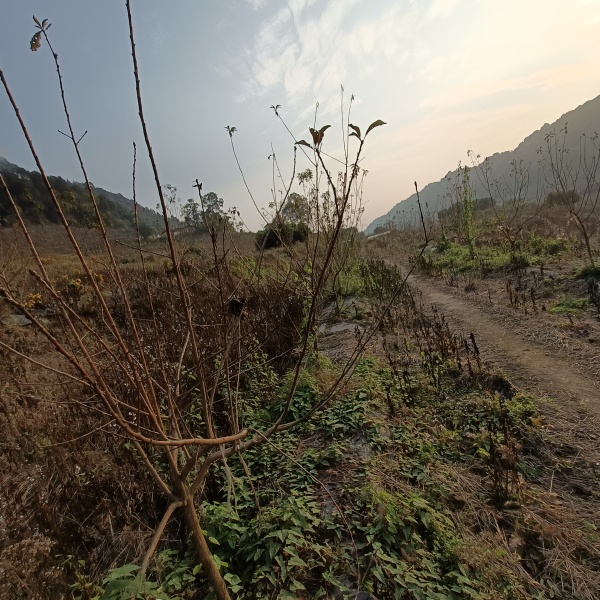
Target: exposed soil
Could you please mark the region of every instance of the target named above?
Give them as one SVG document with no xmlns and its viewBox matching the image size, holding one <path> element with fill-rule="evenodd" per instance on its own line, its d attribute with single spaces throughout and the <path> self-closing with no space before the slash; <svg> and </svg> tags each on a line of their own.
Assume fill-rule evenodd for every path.
<svg viewBox="0 0 600 600">
<path fill-rule="evenodd" d="M 466 292 L 459 288 L 445 285 L 443 281 L 435 280 L 413 271 L 407 281 L 422 293 L 424 305 L 436 305 L 455 329 L 474 334 L 483 357 L 493 366 L 503 371 L 516 386 L 561 403 L 567 402 L 571 410 L 590 414 L 594 418 L 600 417 L 600 354 L 588 339 L 578 340 L 553 323 L 543 315 L 528 314 L 500 306 L 497 300 L 497 291 L 491 296 Z"/>
</svg>

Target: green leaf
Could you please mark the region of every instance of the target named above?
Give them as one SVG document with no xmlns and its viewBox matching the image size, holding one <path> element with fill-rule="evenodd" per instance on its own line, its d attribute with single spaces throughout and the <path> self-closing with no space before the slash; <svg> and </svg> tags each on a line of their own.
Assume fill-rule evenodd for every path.
<svg viewBox="0 0 600 600">
<path fill-rule="evenodd" d="M 115 600 L 125 598 L 136 598 L 140 595 L 146 597 L 151 595 L 157 598 L 165 598 L 164 594 L 156 594 L 155 591 L 159 585 L 154 582 L 150 582 L 139 578 L 133 579 L 119 579 L 110 581 L 107 585 L 103 594 L 99 600 Z"/>
<path fill-rule="evenodd" d="M 365 137 L 366 137 L 371 130 L 382 125 L 383 125 L 387 124 L 381 120 L 377 120 L 371 124 L 367 130 Z"/>
<path fill-rule="evenodd" d="M 386 582 L 384 574 L 381 568 L 379 567 L 375 567 L 372 571 L 372 573 L 381 583 L 385 584 Z"/>
<path fill-rule="evenodd" d="M 131 582 L 122 580 L 120 581 L 113 581 L 108 584 L 105 589 L 104 593 L 100 596 L 100 600 L 110 600 L 114 598 L 118 598 L 124 595 L 123 592 L 129 588 Z"/>
<path fill-rule="evenodd" d="M 238 585 L 241 583 L 241 579 L 236 575 L 232 573 L 226 573 L 223 577 L 225 581 L 229 583 L 231 585 Z"/>
<path fill-rule="evenodd" d="M 223 567 L 227 568 L 229 565 L 229 563 L 221 559 L 218 555 L 214 554 L 212 555 L 213 561 L 213 562 L 217 567 L 220 571 L 222 566 Z"/>
<path fill-rule="evenodd" d="M 304 567 L 308 567 L 307 563 L 299 557 L 297 556 L 293 556 L 288 560 L 288 565 L 289 567 L 294 566 Z"/>
<path fill-rule="evenodd" d="M 589 530 L 593 531 L 597 531 L 597 528 L 595 524 L 589 521 L 585 520 L 583 520 L 583 525 Z"/>
<path fill-rule="evenodd" d="M 106 585 L 106 583 L 114 580 L 126 578 L 139 570 L 141 568 L 137 565 L 133 564 L 126 564 L 122 566 L 111 570 L 107 576 L 103 581 Z"/>
<path fill-rule="evenodd" d="M 301 590 L 306 590 L 306 588 L 302 582 L 296 580 L 292 580 L 290 583 L 290 590 L 295 592 Z"/>
<path fill-rule="evenodd" d="M 264 549 L 262 548 L 258 548 L 260 549 L 257 549 L 254 555 L 253 560 L 255 563 L 260 557 L 264 553 Z"/>
<path fill-rule="evenodd" d="M 267 549 L 266 547 L 269 557 L 269 559 L 272 560 L 278 552 L 280 548 L 280 544 L 267 543 Z"/>
</svg>

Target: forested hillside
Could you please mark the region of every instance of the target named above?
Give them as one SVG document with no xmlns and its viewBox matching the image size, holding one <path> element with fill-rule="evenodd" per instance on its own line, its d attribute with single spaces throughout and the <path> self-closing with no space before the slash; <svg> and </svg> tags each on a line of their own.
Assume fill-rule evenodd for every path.
<svg viewBox="0 0 600 600">
<path fill-rule="evenodd" d="M 25 221 L 29 224 L 59 224 L 59 217 L 39 173 L 29 171 L 11 163 L 0 156 L 0 171 Z M 66 180 L 61 177 L 50 176 L 49 180 L 63 206 L 67 218 L 72 226 L 91 227 L 94 223 L 93 207 L 85 184 Z M 98 187 L 93 187 L 99 207 L 106 224 L 110 227 L 119 228 L 128 228 L 134 225 L 133 202 L 122 195 L 113 193 Z M 138 206 L 138 214 L 143 233 L 148 233 L 161 226 L 157 213 L 147 208 Z M 0 226 L 10 226 L 16 221 L 15 216 L 4 191 L 0 189 Z"/>
</svg>

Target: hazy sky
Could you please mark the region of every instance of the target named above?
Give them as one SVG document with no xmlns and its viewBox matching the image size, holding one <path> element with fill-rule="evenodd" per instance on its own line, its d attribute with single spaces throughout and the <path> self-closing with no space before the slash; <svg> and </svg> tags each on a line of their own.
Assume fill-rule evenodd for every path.
<svg viewBox="0 0 600 600">
<path fill-rule="evenodd" d="M 197 178 L 225 199 L 226 206 L 237 205 L 251 229 L 262 223 L 245 191 L 224 126 L 236 126 L 234 141 L 247 180 L 258 203 L 266 206 L 270 200 L 272 146 L 288 176 L 294 143 L 269 107 L 277 103 L 288 126 L 301 139 L 313 123 L 315 104 L 319 102 L 318 125 L 332 124 L 323 148 L 337 155 L 340 147 L 340 86 L 344 85 L 346 101 L 355 94 L 351 120 L 363 128 L 379 117 L 389 124 L 370 135 L 362 166 L 370 171 L 365 186 L 364 226 L 412 193 L 414 179 L 422 186 L 454 169 L 470 148 L 481 155 L 512 149 L 528 134 L 600 93 L 600 0 L 177 0 L 133 0 L 134 23 L 146 114 L 162 180 L 176 186 L 183 200 L 195 194 L 191 183 Z M 89 131 L 81 146 L 93 184 L 131 196 L 132 141 L 138 143 L 138 193 L 141 203 L 154 207 L 157 201 L 138 122 L 124 0 L 2 0 L 0 15 L 0 63 L 48 172 L 74 180 L 82 180 L 69 141 L 56 131 L 65 128 L 53 63 L 45 45 L 35 54 L 28 49 L 34 29 L 32 14 L 53 23 L 50 34 L 62 66 L 72 116 L 78 132 Z M 0 155 L 28 169 L 34 166 L 4 92 L 0 88 Z"/>
</svg>

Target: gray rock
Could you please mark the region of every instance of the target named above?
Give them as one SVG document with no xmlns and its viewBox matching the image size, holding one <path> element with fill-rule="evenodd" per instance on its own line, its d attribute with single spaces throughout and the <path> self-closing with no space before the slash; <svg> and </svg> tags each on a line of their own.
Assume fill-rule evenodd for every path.
<svg viewBox="0 0 600 600">
<path fill-rule="evenodd" d="M 24 327 L 32 324 L 32 321 L 24 315 L 10 315 L 10 316 L 3 318 L 2 321 L 3 324 L 9 326 L 17 326 Z"/>
</svg>

